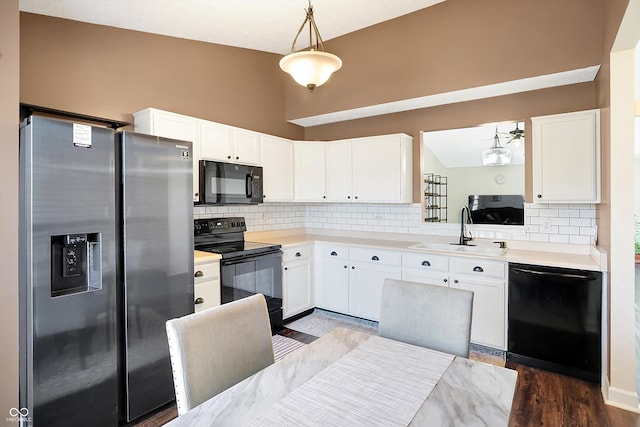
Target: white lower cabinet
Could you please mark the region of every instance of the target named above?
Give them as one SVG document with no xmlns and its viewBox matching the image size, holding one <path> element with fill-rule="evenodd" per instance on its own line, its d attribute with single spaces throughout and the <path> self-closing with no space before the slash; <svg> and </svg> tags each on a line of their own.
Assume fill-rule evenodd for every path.
<svg viewBox="0 0 640 427">
<path fill-rule="evenodd" d="M 316 300 L 316 307 L 341 313 L 348 313 L 349 309 L 349 249 L 343 246 L 326 244 L 316 244 L 316 255 L 317 271 L 315 292 Z"/>
<path fill-rule="evenodd" d="M 449 257 L 429 254 L 409 253 L 404 253 L 402 256 L 402 280 L 431 284 L 433 285 L 448 286 L 449 278 Z"/>
<path fill-rule="evenodd" d="M 349 250 L 351 264 L 349 274 L 349 314 L 355 316 L 371 320 L 378 321 L 381 307 L 383 282 L 386 278 L 401 279 L 401 253 L 377 249 L 353 248 Z"/>
<path fill-rule="evenodd" d="M 450 257 L 451 286 L 456 288 L 474 291 L 471 339 L 474 343 L 502 349 L 506 349 L 506 297 L 505 293 L 507 268 L 505 262 Z"/>
<path fill-rule="evenodd" d="M 196 259 L 194 262 L 194 311 L 197 312 L 220 305 L 221 304 L 220 281 L 220 269 L 218 260 L 206 260 L 200 261 Z"/>
<path fill-rule="evenodd" d="M 313 276 L 313 245 L 306 245 L 289 248 L 283 250 L 283 317 L 286 319 L 314 307 Z"/>
<path fill-rule="evenodd" d="M 351 248 L 343 246 L 321 244 L 317 250 L 319 263 L 316 291 L 317 307 L 371 320 L 377 321 L 379 317 L 383 282 L 387 278 L 401 279 L 401 254 L 397 252 L 375 249 Z"/>
<path fill-rule="evenodd" d="M 506 325 L 507 317 L 506 294 L 506 262 L 472 258 L 450 257 L 437 255 L 410 253 L 403 253 L 402 279 L 406 280 L 469 290 L 474 292 L 471 339 L 473 343 L 506 350 Z"/>
<path fill-rule="evenodd" d="M 399 279 L 429 284 L 470 290 L 474 292 L 471 339 L 473 343 L 506 350 L 507 301 L 506 296 L 507 270 L 507 262 L 480 258 L 470 258 L 423 253 L 394 251 L 327 243 L 317 243 L 315 250 L 316 273 L 315 280 L 315 307 L 376 321 L 378 321 L 382 299 L 382 289 L 385 278 Z"/>
</svg>

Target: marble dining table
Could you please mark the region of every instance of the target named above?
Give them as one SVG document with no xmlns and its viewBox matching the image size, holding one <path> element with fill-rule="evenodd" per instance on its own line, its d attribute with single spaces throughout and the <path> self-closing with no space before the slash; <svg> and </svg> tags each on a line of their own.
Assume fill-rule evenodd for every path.
<svg viewBox="0 0 640 427">
<path fill-rule="evenodd" d="M 512 370 L 344 328 L 336 329 L 205 402 L 167 424 L 168 427 L 241 426 L 480 426 L 508 426 L 518 373 Z"/>
</svg>

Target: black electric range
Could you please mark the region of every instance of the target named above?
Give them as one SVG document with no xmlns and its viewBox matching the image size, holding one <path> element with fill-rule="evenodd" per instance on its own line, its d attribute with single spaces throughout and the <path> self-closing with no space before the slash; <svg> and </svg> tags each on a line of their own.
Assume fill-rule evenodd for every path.
<svg viewBox="0 0 640 427">
<path fill-rule="evenodd" d="M 281 245 L 277 244 L 245 241 L 243 236 L 246 229 L 246 223 L 244 217 L 227 217 L 223 218 L 201 219 L 194 220 L 194 245 L 196 250 L 221 254 L 221 300 L 222 304 L 230 302 L 259 293 L 265 296 L 271 322 L 272 330 L 279 330 L 283 327 L 282 296 L 282 256 Z"/>
</svg>

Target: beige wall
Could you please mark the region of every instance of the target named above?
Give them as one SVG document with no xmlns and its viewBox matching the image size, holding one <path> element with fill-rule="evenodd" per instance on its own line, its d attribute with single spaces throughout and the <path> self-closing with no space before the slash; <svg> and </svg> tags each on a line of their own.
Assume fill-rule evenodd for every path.
<svg viewBox="0 0 640 427">
<path fill-rule="evenodd" d="M 21 31 L 21 71 L 20 98 L 23 102 L 91 115 L 133 122 L 132 113 L 147 107 L 154 107 L 267 133 L 295 139 L 302 139 L 302 128 L 284 121 L 284 82 L 290 78 L 278 68 L 279 55 L 96 25 L 26 13 L 20 13 Z"/>
<path fill-rule="evenodd" d="M 18 258 L 17 254 L 18 232 L 18 145 L 19 61 L 19 23 L 18 0 L 2 0 L 0 4 L 0 176 L 0 199 L 2 203 L 2 221 L 0 221 L 0 241 L 5 242 L 0 247 L 0 269 L 2 273 L 0 283 L 0 344 L 1 348 L 0 379 L 0 425 L 15 426 L 15 422 L 7 421 L 10 408 L 18 407 Z"/>
<path fill-rule="evenodd" d="M 595 65 L 601 63 L 602 27 L 602 0 L 574 0 L 552 1 L 456 0 L 443 2 L 429 8 L 349 34 L 326 43 L 327 50 L 343 58 L 343 66 L 326 85 L 319 88 L 311 94 L 292 83 L 287 83 L 286 116 L 290 119 L 468 88 Z"/>
</svg>

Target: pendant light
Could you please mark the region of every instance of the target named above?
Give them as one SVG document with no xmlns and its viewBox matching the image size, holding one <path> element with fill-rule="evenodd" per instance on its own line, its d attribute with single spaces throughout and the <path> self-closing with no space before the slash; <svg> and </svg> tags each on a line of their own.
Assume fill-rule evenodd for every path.
<svg viewBox="0 0 640 427">
<path fill-rule="evenodd" d="M 493 141 L 494 142 L 492 147 L 488 149 L 483 151 L 481 155 L 482 159 L 483 166 L 491 166 L 506 165 L 511 163 L 512 153 L 509 149 L 502 147 L 498 136 L 497 127 Z"/>
<path fill-rule="evenodd" d="M 311 92 L 317 87 L 327 82 L 332 73 L 340 69 L 342 65 L 342 61 L 338 56 L 324 51 L 324 47 L 323 42 L 313 16 L 313 7 L 309 1 L 309 6 L 306 10 L 306 17 L 293 41 L 290 53 L 282 58 L 279 63 L 281 69 L 290 74 L 297 83 L 308 88 Z M 295 52 L 295 46 L 299 36 L 307 23 L 309 24 L 309 49 L 298 52 Z M 315 43 L 312 41 L 315 36 Z"/>
</svg>

